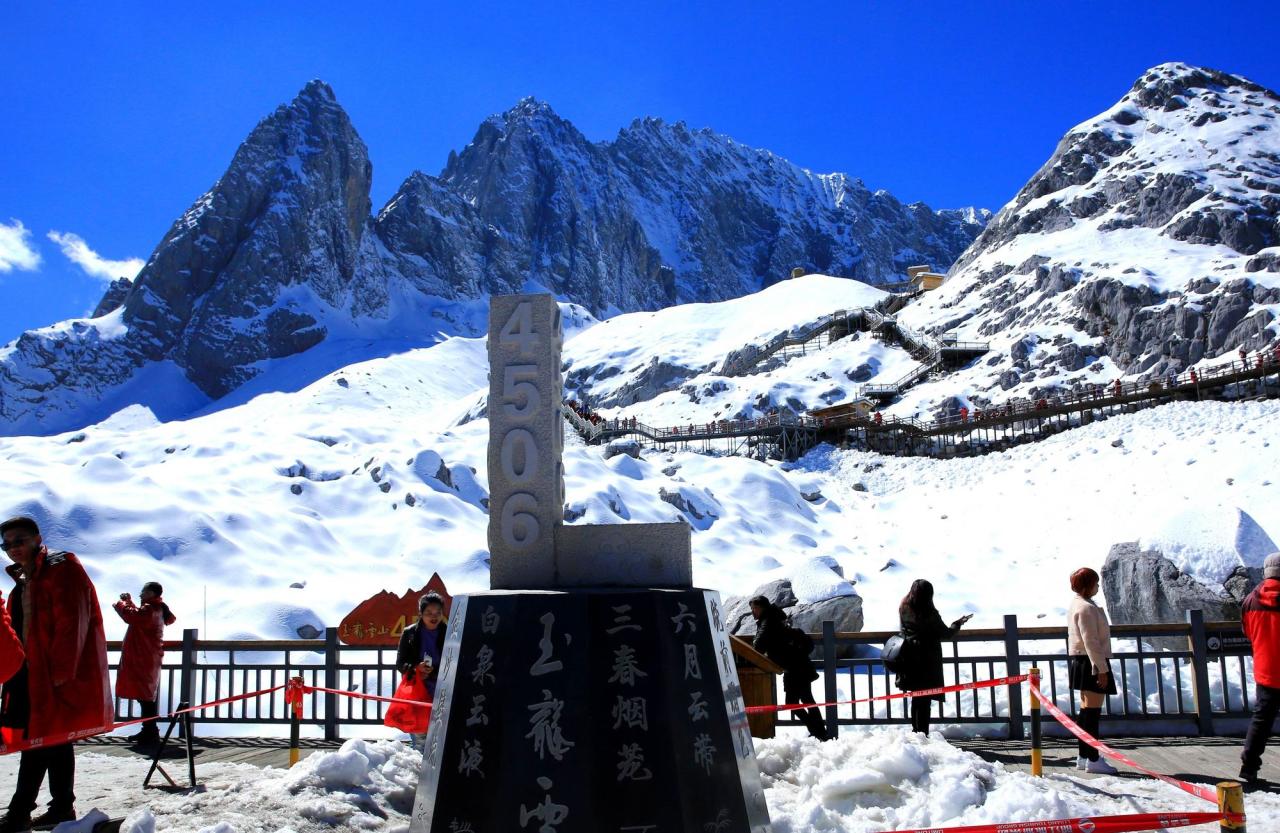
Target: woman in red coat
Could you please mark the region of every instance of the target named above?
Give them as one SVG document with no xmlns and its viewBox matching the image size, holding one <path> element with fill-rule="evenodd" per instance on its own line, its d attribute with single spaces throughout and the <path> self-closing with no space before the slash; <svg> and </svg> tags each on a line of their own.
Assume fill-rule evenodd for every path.
<svg viewBox="0 0 1280 833">
<path fill-rule="evenodd" d="M 164 651 L 163 642 L 164 626 L 175 623 L 176 619 L 162 599 L 163 588 L 158 582 L 148 582 L 140 593 L 140 605 L 135 605 L 128 593 L 123 593 L 113 607 L 128 627 L 123 644 L 115 691 L 118 698 L 139 700 L 142 718 L 158 716 L 159 680 Z M 160 739 L 156 720 L 142 724 L 142 730 L 130 739 L 140 744 L 154 744 Z"/>
</svg>

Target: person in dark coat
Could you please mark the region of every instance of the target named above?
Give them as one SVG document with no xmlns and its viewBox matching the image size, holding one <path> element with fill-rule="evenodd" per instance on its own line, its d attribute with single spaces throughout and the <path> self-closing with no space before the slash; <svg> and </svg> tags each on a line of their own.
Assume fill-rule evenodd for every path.
<svg viewBox="0 0 1280 833">
<path fill-rule="evenodd" d="M 5 686 L 0 701 L 0 723 L 7 741 L 43 740 L 43 744 L 21 752 L 16 788 L 6 813 L 0 819 L 0 833 L 26 830 L 34 826 L 50 826 L 75 819 L 74 796 L 75 761 L 72 734 L 109 731 L 114 719 L 102 615 L 94 585 L 75 554 L 46 549 L 36 522 L 27 517 L 15 517 L 0 523 L 4 551 L 14 563 L 5 569 L 17 582 L 8 602 L 13 627 L 22 640 L 27 662 Z M 46 773 L 52 800 L 46 813 L 31 819 Z"/>
<path fill-rule="evenodd" d="M 788 624 L 785 612 L 762 595 L 749 600 L 752 614 L 757 623 L 757 631 L 753 641 L 753 647 L 783 668 L 783 684 L 785 701 L 789 704 L 815 703 L 810 684 L 819 677 L 807 650 L 797 649 L 787 633 L 792 629 Z M 831 739 L 818 708 L 797 709 L 794 712 L 807 728 L 811 736 L 823 741 Z"/>
<path fill-rule="evenodd" d="M 429 698 L 434 698 L 437 679 L 437 673 L 445 642 L 447 626 L 444 621 L 445 612 L 443 598 L 434 591 L 421 596 L 418 603 L 419 620 L 405 628 L 400 638 L 397 655 L 397 667 L 408 679 L 418 675 L 424 684 Z M 425 742 L 425 733 L 412 735 L 416 747 L 421 747 Z"/>
<path fill-rule="evenodd" d="M 163 588 L 158 582 L 149 582 L 143 586 L 139 599 L 140 605 L 135 605 L 129 593 L 122 594 L 112 606 L 128 627 L 123 643 L 120 664 L 117 675 L 116 693 L 119 698 L 139 701 L 141 718 L 158 716 L 159 683 L 164 651 L 163 640 L 165 626 L 175 623 L 176 619 L 162 598 Z M 160 739 L 157 721 L 153 720 L 141 725 L 141 731 L 130 739 L 141 746 L 156 745 Z"/>
<path fill-rule="evenodd" d="M 942 641 L 953 637 L 968 620 L 972 618 L 972 614 L 961 617 L 949 626 L 945 624 L 934 604 L 934 588 L 928 580 L 915 580 L 899 607 L 901 633 L 907 645 L 896 679 L 896 686 L 903 691 L 920 691 L 943 687 Z M 928 734 L 933 701 L 943 701 L 943 695 L 937 694 L 911 698 L 911 721 L 914 732 Z"/>
</svg>

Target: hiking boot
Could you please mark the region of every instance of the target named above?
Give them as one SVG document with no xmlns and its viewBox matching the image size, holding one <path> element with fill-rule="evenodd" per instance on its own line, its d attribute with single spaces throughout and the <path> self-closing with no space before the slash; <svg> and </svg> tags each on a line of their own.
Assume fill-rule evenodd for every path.
<svg viewBox="0 0 1280 833">
<path fill-rule="evenodd" d="M 1114 775 L 1119 771 L 1104 759 L 1100 758 L 1099 759 L 1088 762 L 1085 771 L 1092 774 Z"/>
<path fill-rule="evenodd" d="M 9 811 L 0 816 L 0 833 L 18 833 L 29 830 L 32 827 L 30 815 Z"/>
<path fill-rule="evenodd" d="M 1244 787 L 1256 787 L 1260 784 L 1259 769 L 1252 769 L 1248 767 L 1242 767 L 1239 773 L 1238 778 Z"/>
<path fill-rule="evenodd" d="M 51 828 L 63 822 L 72 821 L 76 820 L 77 816 L 73 807 L 62 809 L 56 809 L 52 807 L 44 813 L 31 819 L 30 824 L 31 829 L 42 828 Z"/>
</svg>

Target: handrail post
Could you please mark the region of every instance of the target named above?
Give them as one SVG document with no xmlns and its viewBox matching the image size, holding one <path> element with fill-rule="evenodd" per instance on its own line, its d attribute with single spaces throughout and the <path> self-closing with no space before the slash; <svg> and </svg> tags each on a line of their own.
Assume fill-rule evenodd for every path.
<svg viewBox="0 0 1280 833">
<path fill-rule="evenodd" d="M 339 646 L 338 627 L 327 627 L 325 633 L 325 687 L 334 690 L 339 689 L 338 656 Z M 324 697 L 325 715 L 324 720 L 324 731 L 325 739 L 329 741 L 337 741 L 339 737 L 338 696 L 331 692 L 325 692 Z"/>
<path fill-rule="evenodd" d="M 823 646 L 824 700 L 829 703 L 835 701 L 838 697 L 836 672 L 837 668 L 836 657 L 835 624 L 833 620 L 825 620 L 822 625 Z M 826 706 L 825 713 L 828 737 L 837 738 L 839 733 L 837 710 L 837 706 Z"/>
<path fill-rule="evenodd" d="M 1006 676 L 1018 676 L 1022 673 L 1019 651 L 1018 628 L 1017 615 L 1004 615 L 1004 637 L 1006 661 Z M 1021 693 L 1022 689 L 1020 685 L 1008 685 L 1009 719 L 1009 735 L 1011 740 L 1021 740 L 1025 738 Z"/>
<path fill-rule="evenodd" d="M 1186 611 L 1186 618 L 1191 628 L 1190 647 L 1192 654 L 1194 694 L 1196 705 L 1199 735 L 1204 736 L 1215 736 L 1208 671 L 1208 653 L 1206 629 L 1202 610 L 1197 609 Z"/>
<path fill-rule="evenodd" d="M 181 653 L 180 687 L 179 702 L 194 703 L 194 684 L 196 672 L 196 644 L 198 640 L 198 630 L 193 628 L 183 629 Z M 178 728 L 181 737 L 190 738 L 189 729 L 192 721 L 180 721 Z"/>
<path fill-rule="evenodd" d="M 1040 702 L 1033 690 L 1030 699 L 1031 769 L 1031 774 L 1036 777 L 1043 777 L 1042 742 L 1042 715 Z M 1040 680 L 1040 669 L 1034 666 L 1029 669 L 1029 689 L 1039 690 Z"/>
</svg>

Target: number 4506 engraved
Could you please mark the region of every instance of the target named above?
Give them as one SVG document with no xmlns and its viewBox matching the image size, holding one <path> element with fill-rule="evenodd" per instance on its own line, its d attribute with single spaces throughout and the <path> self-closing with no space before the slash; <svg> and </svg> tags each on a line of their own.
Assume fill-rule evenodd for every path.
<svg viewBox="0 0 1280 833">
<path fill-rule="evenodd" d="M 541 404 L 541 394 L 537 387 L 538 369 L 537 364 L 513 364 L 503 367 L 502 415 L 511 420 L 528 421 L 533 419 Z M 528 547 L 538 540 L 542 532 L 537 516 L 540 507 L 536 496 L 529 492 L 515 492 L 507 497 L 500 510 L 500 527 L 502 538 L 507 545 L 517 549 Z M 527 428 L 517 427 L 507 432 L 502 441 L 500 459 L 502 475 L 513 487 L 530 486 L 537 476 L 539 451 L 535 436 Z M 527 301 L 518 304 L 500 331 L 499 344 L 504 347 L 514 347 L 521 358 L 536 359 L 540 339 L 533 326 L 532 305 Z"/>
</svg>

